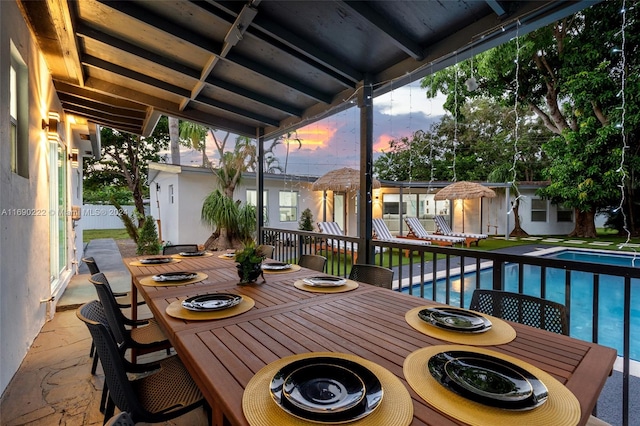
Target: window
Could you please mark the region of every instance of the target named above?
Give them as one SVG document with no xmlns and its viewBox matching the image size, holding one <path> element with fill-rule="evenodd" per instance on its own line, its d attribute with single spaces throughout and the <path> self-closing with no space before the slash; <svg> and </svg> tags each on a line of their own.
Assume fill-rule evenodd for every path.
<svg viewBox="0 0 640 426">
<path fill-rule="evenodd" d="M 21 176 L 28 178 L 29 174 L 28 141 L 28 92 L 27 69 L 19 54 L 15 45 L 11 42 L 11 51 L 9 87 L 10 95 L 10 129 L 9 133 L 10 141 L 11 171 Z"/>
<path fill-rule="evenodd" d="M 258 202 L 257 201 L 257 190 L 247 189 L 246 192 L 246 204 L 258 207 L 257 206 Z M 264 225 L 268 225 L 269 221 L 268 216 L 268 193 L 265 189 L 263 192 L 263 215 Z"/>
<path fill-rule="evenodd" d="M 573 209 L 563 204 L 558 204 L 557 207 L 557 222 L 573 222 Z"/>
<path fill-rule="evenodd" d="M 169 202 L 170 204 L 174 204 L 174 188 L 173 184 L 171 184 L 168 186 L 168 190 L 169 194 L 168 193 L 169 198 Z"/>
<path fill-rule="evenodd" d="M 400 207 L 401 207 L 399 194 L 383 194 L 383 200 L 382 205 L 383 213 L 383 217 L 386 218 L 398 217 L 400 213 Z M 403 196 L 402 214 L 406 214 L 407 210 L 407 203 Z"/>
<path fill-rule="evenodd" d="M 292 222 L 297 221 L 298 192 L 294 191 L 280 191 L 279 196 L 279 210 L 280 222 Z"/>
<path fill-rule="evenodd" d="M 543 199 L 532 199 L 531 208 L 531 222 L 547 222 L 547 201 Z"/>
</svg>

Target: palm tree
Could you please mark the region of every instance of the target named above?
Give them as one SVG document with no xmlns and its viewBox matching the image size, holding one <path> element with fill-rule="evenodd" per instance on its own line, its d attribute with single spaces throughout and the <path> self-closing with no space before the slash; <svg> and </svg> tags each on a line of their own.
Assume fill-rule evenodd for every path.
<svg viewBox="0 0 640 426">
<path fill-rule="evenodd" d="M 255 236 L 256 222 L 256 207 L 246 204 L 243 205 L 226 196 L 219 190 L 215 190 L 207 196 L 202 206 L 201 217 L 202 221 L 211 226 L 214 231 L 205 244 L 205 249 L 218 250 L 222 250 L 230 248 L 238 248 L 253 240 Z"/>
</svg>

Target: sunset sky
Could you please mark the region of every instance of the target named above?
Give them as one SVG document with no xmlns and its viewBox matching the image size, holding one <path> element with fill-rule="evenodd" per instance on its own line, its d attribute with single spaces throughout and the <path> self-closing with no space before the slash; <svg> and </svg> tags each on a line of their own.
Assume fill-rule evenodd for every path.
<svg viewBox="0 0 640 426">
<path fill-rule="evenodd" d="M 319 176 L 331 170 L 343 167 L 359 168 L 359 111 L 356 106 L 332 116 L 297 130 L 297 137 L 302 141 L 302 146 L 299 150 L 297 142 L 291 143 L 286 170 L 287 174 Z M 427 130 L 433 122 L 438 121 L 444 113 L 442 107 L 444 96 L 431 100 L 426 98 L 424 89 L 419 88 L 419 81 L 374 98 L 374 155 L 388 149 L 388 140 L 410 135 L 417 130 Z M 201 157 L 199 153 L 187 150 L 182 154 L 182 164 L 201 164 Z M 283 168 L 285 164 L 286 145 L 277 147 L 276 154 Z M 207 150 L 209 158 L 215 157 L 212 142 Z"/>
</svg>

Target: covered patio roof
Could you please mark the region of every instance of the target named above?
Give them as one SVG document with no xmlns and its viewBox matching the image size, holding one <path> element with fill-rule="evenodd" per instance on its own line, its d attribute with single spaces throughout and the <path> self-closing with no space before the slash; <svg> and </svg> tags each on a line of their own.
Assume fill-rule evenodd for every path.
<svg viewBox="0 0 640 426">
<path fill-rule="evenodd" d="M 339 0 L 317 1 L 266 0 L 232 1 L 155 1 L 53 0 L 37 1 L 17 0 L 37 39 L 54 79 L 55 86 L 65 112 L 84 117 L 96 124 L 142 135 L 150 134 L 160 115 L 169 115 L 249 137 L 260 134 L 269 139 L 347 108 L 354 103 L 365 81 L 377 96 L 509 40 L 517 33 L 521 35 L 594 4 L 600 0 L 554 1 L 453 0 L 449 1 L 361 1 Z"/>
</svg>

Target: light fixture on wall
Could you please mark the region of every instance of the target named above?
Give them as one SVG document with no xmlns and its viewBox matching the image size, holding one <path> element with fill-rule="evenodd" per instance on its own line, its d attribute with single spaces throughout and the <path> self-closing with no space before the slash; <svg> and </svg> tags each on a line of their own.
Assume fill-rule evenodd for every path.
<svg viewBox="0 0 640 426">
<path fill-rule="evenodd" d="M 50 134 L 54 134 L 58 132 L 58 124 L 60 121 L 60 117 L 58 113 L 54 112 L 49 112 L 48 116 L 48 120 L 42 118 L 42 129 L 47 131 Z"/>
<path fill-rule="evenodd" d="M 77 169 L 79 165 L 78 160 L 78 156 L 79 152 L 77 148 L 73 148 L 72 147 L 71 152 L 68 156 L 68 158 L 71 162 L 71 167 Z"/>
</svg>

